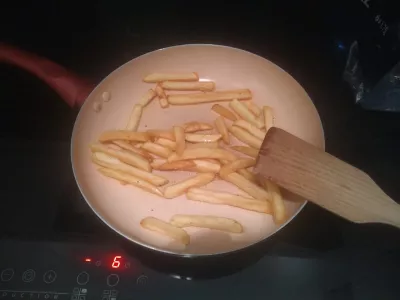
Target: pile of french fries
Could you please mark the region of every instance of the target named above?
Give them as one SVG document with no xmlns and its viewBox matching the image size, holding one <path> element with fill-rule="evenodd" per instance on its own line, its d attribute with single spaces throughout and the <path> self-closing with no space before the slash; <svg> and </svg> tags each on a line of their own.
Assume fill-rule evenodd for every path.
<svg viewBox="0 0 400 300">
<path fill-rule="evenodd" d="M 125 130 L 104 131 L 98 138 L 98 142 L 90 145 L 93 163 L 97 165 L 99 173 L 117 180 L 124 184 L 129 184 L 166 199 L 172 199 L 184 194 L 188 200 L 203 202 L 216 205 L 227 205 L 243 209 L 272 215 L 276 224 L 282 224 L 286 219 L 286 211 L 279 188 L 271 182 L 257 179 L 250 169 L 255 165 L 257 156 L 266 132 L 274 123 L 273 110 L 267 106 L 260 108 L 251 100 L 252 94 L 249 89 L 215 91 L 215 82 L 200 82 L 197 73 L 168 74 L 154 73 L 144 77 L 143 81 L 156 84 L 154 89 L 150 89 L 133 108 Z M 195 121 L 174 126 L 163 130 L 152 129 L 145 131 L 137 132 L 143 111 L 150 102 L 157 97 L 160 105 L 164 109 L 171 105 L 191 105 L 214 102 L 228 102 L 228 107 L 215 103 L 211 110 L 217 115 L 214 124 Z M 165 235 L 186 245 L 190 243 L 190 237 L 183 228 L 188 227 L 208 228 L 234 233 L 243 233 L 243 227 L 237 220 L 216 216 L 193 215 L 175 215 L 168 222 L 151 217 L 147 217 L 140 222 L 142 227 Z M 216 179 L 221 179 L 234 185 L 246 193 L 246 196 L 201 188 Z M 169 181 L 167 177 L 153 173 L 152 170 L 165 171 L 190 171 L 198 174 L 180 182 L 168 185 Z M 240 146 L 231 146 L 232 136 L 244 144 Z M 172 91 L 196 91 L 198 92 L 173 94 Z"/>
</svg>

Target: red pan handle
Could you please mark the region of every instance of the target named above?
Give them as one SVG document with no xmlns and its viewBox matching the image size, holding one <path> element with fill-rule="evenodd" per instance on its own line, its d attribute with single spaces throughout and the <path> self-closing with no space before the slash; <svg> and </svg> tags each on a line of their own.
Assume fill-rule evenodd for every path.
<svg viewBox="0 0 400 300">
<path fill-rule="evenodd" d="M 19 67 L 31 73 L 41 79 L 57 92 L 62 99 L 71 107 L 82 105 L 89 94 L 93 89 L 93 85 L 57 64 L 47 59 L 0 42 L 0 62 L 8 63 Z"/>
</svg>

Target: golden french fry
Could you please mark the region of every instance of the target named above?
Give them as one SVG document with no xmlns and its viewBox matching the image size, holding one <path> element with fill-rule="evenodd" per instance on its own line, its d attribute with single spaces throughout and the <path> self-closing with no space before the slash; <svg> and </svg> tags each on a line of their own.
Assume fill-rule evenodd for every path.
<svg viewBox="0 0 400 300">
<path fill-rule="evenodd" d="M 246 169 L 250 167 L 254 166 L 256 161 L 254 159 L 246 158 L 242 158 L 244 159 L 239 159 L 232 161 L 227 164 L 226 164 L 221 168 L 220 173 L 221 174 L 225 176 L 229 174 L 237 171 L 241 169 Z"/>
<path fill-rule="evenodd" d="M 269 193 L 267 191 L 256 184 L 250 181 L 241 175 L 235 172 L 236 173 L 231 173 L 227 175 L 221 175 L 220 173 L 221 178 L 235 185 L 256 199 L 266 201 L 268 201 L 270 197 Z"/>
<path fill-rule="evenodd" d="M 185 123 L 182 127 L 185 129 L 185 133 L 193 133 L 193 132 L 209 130 L 213 129 L 213 127 L 211 124 L 200 122 L 187 122 L 189 123 Z"/>
<path fill-rule="evenodd" d="M 194 187 L 200 187 L 205 185 L 212 181 L 215 177 L 215 173 L 202 173 L 173 185 L 167 186 L 164 191 L 164 197 L 169 199 L 177 197 L 185 193 L 189 188 Z"/>
<path fill-rule="evenodd" d="M 164 159 L 154 159 L 151 163 L 151 167 L 156 170 L 158 170 L 160 166 L 166 163 L 166 160 Z"/>
<path fill-rule="evenodd" d="M 117 150 L 108 148 L 107 146 L 102 144 L 96 143 L 97 144 L 92 144 L 91 143 L 90 148 L 92 152 L 101 152 L 117 158 L 121 161 L 128 164 L 138 168 L 146 171 L 151 172 L 151 167 L 149 161 L 144 158 L 141 156 L 129 151 L 125 150 Z"/>
<path fill-rule="evenodd" d="M 258 182 L 256 175 L 249 171 L 250 170 L 244 169 L 240 169 L 236 172 L 238 173 L 244 177 L 245 178 L 252 182 L 257 184 Z"/>
<path fill-rule="evenodd" d="M 156 143 L 163 146 L 168 148 L 172 150 L 175 150 L 176 148 L 176 142 L 172 141 L 168 139 L 163 138 L 159 138 L 154 142 Z"/>
<path fill-rule="evenodd" d="M 138 154 L 146 159 L 151 162 L 152 160 L 153 162 L 153 158 L 149 153 L 142 149 L 136 147 L 125 141 L 121 140 L 116 140 L 112 142 L 121 148 L 135 153 L 136 154 Z"/>
<path fill-rule="evenodd" d="M 264 183 L 270 195 L 272 207 L 273 215 L 274 222 L 277 224 L 281 224 L 285 222 L 287 218 L 286 213 L 286 211 L 285 207 L 279 187 L 274 183 L 268 180 L 265 180 Z"/>
<path fill-rule="evenodd" d="M 190 81 L 196 81 L 200 80 L 198 74 L 194 72 L 189 72 L 191 73 L 153 73 L 148 75 L 143 78 L 143 81 L 149 83 L 154 83 L 166 81 L 185 81 L 183 82 Z"/>
<path fill-rule="evenodd" d="M 186 133 L 185 136 L 186 141 L 194 143 L 200 143 L 215 142 L 221 139 L 222 135 L 220 134 L 200 134 Z"/>
<path fill-rule="evenodd" d="M 166 162 L 158 167 L 155 169 L 162 171 L 182 170 L 186 170 L 191 168 L 196 167 L 196 165 L 193 161 L 189 160 L 178 160 L 180 161 Z"/>
<path fill-rule="evenodd" d="M 203 160 L 193 160 L 195 166 L 193 169 L 193 170 L 198 172 L 202 172 L 209 173 L 207 172 L 213 173 L 217 173 L 220 171 L 221 167 L 220 163 L 217 161 L 211 162 L 213 161 Z"/>
<path fill-rule="evenodd" d="M 173 132 L 169 130 L 170 131 L 164 130 L 148 130 L 147 133 L 149 136 L 150 137 L 154 139 L 157 138 L 163 138 L 168 139 L 172 141 L 175 141 L 175 137 Z"/>
<path fill-rule="evenodd" d="M 177 153 L 176 152 L 172 152 L 170 156 L 167 159 L 168 162 L 172 162 L 181 160 L 181 157 L 177 155 Z"/>
<path fill-rule="evenodd" d="M 228 129 L 230 133 L 236 137 L 237 139 L 250 146 L 257 149 L 260 149 L 262 144 L 263 140 L 260 139 L 250 134 L 250 133 L 243 129 L 239 127 L 235 126 L 230 126 Z"/>
<path fill-rule="evenodd" d="M 215 126 L 218 132 L 220 133 L 225 144 L 229 144 L 230 143 L 230 139 L 227 127 L 226 126 L 225 122 L 222 116 L 219 116 L 215 121 Z"/>
<path fill-rule="evenodd" d="M 251 91 L 247 89 L 242 89 L 238 90 L 234 90 L 220 91 L 205 93 L 178 94 L 168 96 L 168 102 L 173 105 L 188 105 L 193 104 L 206 103 L 220 101 L 227 101 L 235 99 L 245 100 L 246 99 L 250 99 L 252 96 Z"/>
<path fill-rule="evenodd" d="M 167 96 L 162 88 L 158 83 L 155 88 L 155 91 L 159 99 L 160 106 L 163 108 L 165 108 L 169 106 L 169 104 L 167 100 Z"/>
<path fill-rule="evenodd" d="M 197 201 L 213 204 L 227 205 L 244 209 L 263 213 L 270 214 L 271 212 L 271 204 L 266 201 L 259 201 L 255 199 L 229 193 L 223 192 L 217 192 L 199 188 L 190 188 L 186 195 L 187 199 Z"/>
<path fill-rule="evenodd" d="M 215 149 L 220 147 L 219 146 L 218 142 L 211 142 L 207 143 L 186 143 L 186 148 L 190 149 L 197 148 L 211 148 Z"/>
<path fill-rule="evenodd" d="M 252 112 L 254 116 L 259 117 L 262 112 L 262 109 L 257 106 L 253 101 L 246 101 L 246 104 L 250 112 Z"/>
<path fill-rule="evenodd" d="M 243 233 L 243 228 L 240 223 L 233 219 L 221 217 L 201 215 L 174 215 L 171 219 L 170 223 L 174 226 L 179 227 L 196 227 L 214 229 L 228 232 L 237 233 Z"/>
<path fill-rule="evenodd" d="M 251 147 L 245 146 L 232 146 L 231 149 L 242 153 L 246 155 L 250 156 L 254 158 L 257 158 L 259 150 L 258 152 L 258 150 Z"/>
<path fill-rule="evenodd" d="M 141 219 L 140 225 L 144 228 L 167 236 L 182 243 L 182 244 L 187 245 L 190 243 L 190 237 L 186 231 L 180 228 L 178 228 L 168 223 L 153 217 L 147 217 L 142 220 Z"/>
<path fill-rule="evenodd" d="M 163 197 L 162 193 L 157 186 L 154 185 L 138 177 L 126 173 L 111 169 L 105 168 L 101 168 L 100 167 L 99 172 L 108 177 L 114 178 L 115 179 L 121 182 L 124 182 L 135 186 L 145 190 L 154 194 L 158 196 Z"/>
<path fill-rule="evenodd" d="M 168 148 L 155 143 L 149 142 L 147 142 L 143 144 L 144 145 L 140 148 L 160 157 L 167 158 L 172 153 L 171 149 Z"/>
<path fill-rule="evenodd" d="M 169 81 L 160 82 L 163 89 L 170 90 L 192 91 L 204 91 L 202 92 L 213 91 L 215 88 L 215 83 L 213 82 L 198 82 L 200 81 L 194 82 L 185 82 Z"/>
<path fill-rule="evenodd" d="M 139 125 L 143 110 L 143 106 L 139 104 L 136 104 L 134 107 L 130 116 L 130 118 L 126 127 L 126 130 L 138 131 L 137 130 L 139 126 Z"/>
<path fill-rule="evenodd" d="M 98 140 L 101 142 L 111 142 L 115 140 L 123 140 L 132 141 L 145 142 L 149 140 L 150 139 L 150 135 L 148 133 L 144 132 L 135 132 L 127 130 L 116 130 L 112 131 L 109 131 L 103 132 L 100 136 Z"/>
<path fill-rule="evenodd" d="M 237 157 L 232 153 L 224 149 L 216 148 L 218 149 L 208 148 L 192 148 L 188 149 L 185 149 L 184 153 L 182 155 L 177 157 L 181 160 L 194 159 L 200 159 L 209 158 L 216 159 L 220 160 L 223 159 L 231 161 L 237 159 Z"/>
<path fill-rule="evenodd" d="M 238 120 L 234 122 L 233 125 L 241 128 L 244 129 L 254 136 L 262 140 L 264 139 L 266 133 L 250 123 L 245 120 Z"/>
<path fill-rule="evenodd" d="M 119 146 L 115 144 L 114 145 L 114 140 L 113 143 L 106 144 L 108 148 L 115 150 L 120 150 L 123 148 Z"/>
<path fill-rule="evenodd" d="M 230 120 L 233 121 L 237 120 L 237 118 L 234 113 L 227 108 L 219 104 L 215 104 L 212 106 L 212 110 L 221 116 Z"/>
<path fill-rule="evenodd" d="M 182 155 L 186 147 L 185 142 L 186 144 L 185 137 L 185 131 L 183 127 L 175 126 L 174 125 L 173 129 L 175 137 L 176 145 L 176 152 L 178 156 Z"/>
<path fill-rule="evenodd" d="M 272 108 L 264 105 L 263 110 L 264 117 L 265 127 L 267 131 L 272 127 L 274 126 L 274 118 Z"/>
<path fill-rule="evenodd" d="M 124 163 L 120 161 L 120 160 L 116 158 L 100 152 L 96 152 L 92 154 L 92 161 L 96 164 L 102 167 L 126 173 L 147 181 L 152 184 L 156 186 L 160 186 L 165 185 L 169 180 L 165 178 L 140 169 Z"/>
<path fill-rule="evenodd" d="M 145 96 L 144 94 L 138 103 L 144 107 L 148 105 L 155 97 L 156 96 L 156 92 L 154 90 L 150 89 L 146 92 Z"/>
<path fill-rule="evenodd" d="M 264 124 L 252 114 L 245 104 L 244 104 L 236 99 L 233 99 L 229 104 L 229 105 L 232 109 L 234 111 L 242 118 L 252 124 L 258 128 L 262 128 Z"/>
</svg>

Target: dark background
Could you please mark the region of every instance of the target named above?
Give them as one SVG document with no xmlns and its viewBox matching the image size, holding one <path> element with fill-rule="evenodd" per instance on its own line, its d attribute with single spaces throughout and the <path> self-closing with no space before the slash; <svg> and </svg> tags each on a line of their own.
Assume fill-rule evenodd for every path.
<svg viewBox="0 0 400 300">
<path fill-rule="evenodd" d="M 374 29 L 364 23 L 363 4 L 358 0 L 326 1 L 311 0 L 297 1 L 248 1 L 223 3 L 213 2 L 168 1 L 163 3 L 128 1 L 42 1 L 19 1 L 0 4 L 0 40 L 44 56 L 97 83 L 117 67 L 129 60 L 146 52 L 168 46 L 189 43 L 212 43 L 232 46 L 251 51 L 272 61 L 290 73 L 306 90 L 314 102 L 321 117 L 326 137 L 326 148 L 328 152 L 362 169 L 372 176 L 393 199 L 400 200 L 400 119 L 399 114 L 367 111 L 354 104 L 354 99 L 350 89 L 341 79 L 349 44 L 357 37 L 374 36 Z M 1 183 L 2 198 L 15 212 L 21 203 L 20 198 L 29 199 L 29 208 L 19 209 L 24 219 L 31 219 L 32 210 L 44 202 L 50 202 L 59 196 L 67 204 L 72 181 L 68 153 L 69 141 L 77 109 L 70 109 L 56 94 L 37 79 L 26 73 L 6 65 L 0 65 L 0 93 L 2 118 L 0 118 L 1 152 L 7 180 Z M 357 266 L 363 272 L 387 279 L 382 274 L 394 276 L 395 272 L 384 269 L 400 260 L 399 231 L 382 225 L 359 225 L 351 224 L 310 204 L 281 235 L 296 229 L 297 234 L 289 236 L 303 247 L 325 252 L 346 245 L 344 257 L 353 259 L 364 256 Z M 2 229 L 19 225 L 19 217 L 2 208 L 0 216 Z M 40 231 L 42 227 L 31 224 L 30 229 Z M 35 218 L 34 224 L 41 223 L 43 218 Z M 54 216 L 48 216 L 46 220 L 52 224 Z M 390 277 L 394 282 L 400 278 Z"/>
</svg>

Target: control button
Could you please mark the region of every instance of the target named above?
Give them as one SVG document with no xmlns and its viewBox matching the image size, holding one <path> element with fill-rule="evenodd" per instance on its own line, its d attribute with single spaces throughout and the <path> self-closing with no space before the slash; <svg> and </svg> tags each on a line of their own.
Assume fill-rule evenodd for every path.
<svg viewBox="0 0 400 300">
<path fill-rule="evenodd" d="M 49 294 L 45 294 L 44 297 L 46 299 L 47 299 L 51 296 Z"/>
<path fill-rule="evenodd" d="M 95 262 L 95 266 L 97 267 L 101 266 L 101 261 L 99 260 Z"/>
<path fill-rule="evenodd" d="M 22 278 L 23 282 L 30 282 L 34 280 L 36 274 L 34 270 L 30 269 L 27 270 L 23 272 L 25 273 L 23 273 Z"/>
<path fill-rule="evenodd" d="M 80 285 L 84 285 L 88 283 L 90 277 L 88 273 L 84 271 L 79 274 L 78 273 L 77 279 L 77 283 Z"/>
<path fill-rule="evenodd" d="M 118 295 L 118 291 L 116 290 L 111 290 L 111 294 L 110 292 L 111 297 L 116 297 Z"/>
<path fill-rule="evenodd" d="M 86 296 L 84 295 L 80 295 L 79 298 L 79 300 L 86 300 Z"/>
<path fill-rule="evenodd" d="M 111 287 L 116 286 L 119 282 L 119 276 L 116 274 L 110 274 L 107 278 L 107 285 Z"/>
<path fill-rule="evenodd" d="M 103 295 L 109 295 L 110 294 L 110 290 L 104 290 L 103 293 Z"/>
<path fill-rule="evenodd" d="M 79 295 L 72 295 L 71 298 L 71 300 L 79 300 Z"/>
<path fill-rule="evenodd" d="M 79 294 L 80 289 L 77 287 L 76 286 L 73 290 L 73 294 Z"/>
<path fill-rule="evenodd" d="M 139 285 L 146 285 L 148 281 L 148 277 L 146 275 L 142 275 L 138 277 L 136 282 L 138 286 Z"/>
<path fill-rule="evenodd" d="M 43 281 L 48 284 L 52 283 L 56 280 L 57 276 L 56 272 L 52 270 L 47 270 L 49 271 L 46 271 L 43 277 Z"/>
<path fill-rule="evenodd" d="M 86 294 L 87 293 L 87 289 L 85 288 L 81 288 L 80 293 L 81 294 Z"/>
<path fill-rule="evenodd" d="M 114 297 L 110 297 L 110 300 L 116 300 L 118 298 Z"/>
<path fill-rule="evenodd" d="M 109 296 L 105 295 L 103 295 L 102 298 L 102 300 L 109 300 Z"/>
<path fill-rule="evenodd" d="M 14 270 L 10 268 L 6 269 L 2 271 L 0 276 L 1 280 L 1 281 L 5 282 L 6 281 L 10 281 L 14 275 Z"/>
</svg>

